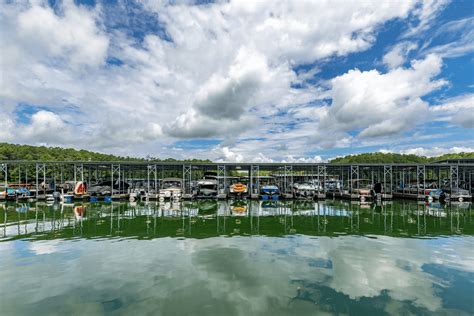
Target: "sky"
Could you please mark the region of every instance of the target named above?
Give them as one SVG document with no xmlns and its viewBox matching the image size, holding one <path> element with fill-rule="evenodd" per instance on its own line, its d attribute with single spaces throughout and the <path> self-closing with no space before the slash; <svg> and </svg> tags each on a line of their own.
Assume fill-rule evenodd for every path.
<svg viewBox="0 0 474 316">
<path fill-rule="evenodd" d="M 335 157 L 366 152 L 393 152 L 433 156 L 445 153 L 474 151 L 474 2 L 438 0 L 348 1 L 284 1 L 270 0 L 248 1 L 120 1 L 44 1 L 0 0 L 0 142 L 69 147 L 122 155 L 145 157 L 198 158 L 234 162 L 320 162 Z"/>
</svg>

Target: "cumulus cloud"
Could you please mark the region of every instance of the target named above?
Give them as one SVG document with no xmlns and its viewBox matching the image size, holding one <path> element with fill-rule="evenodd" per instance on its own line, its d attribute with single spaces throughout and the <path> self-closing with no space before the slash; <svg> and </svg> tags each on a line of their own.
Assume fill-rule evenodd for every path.
<svg viewBox="0 0 474 316">
<path fill-rule="evenodd" d="M 404 64 L 406 60 L 407 55 L 413 50 L 417 49 L 417 44 L 412 42 L 402 42 L 392 47 L 390 51 L 386 53 L 383 57 L 383 61 L 389 68 L 394 69 Z"/>
<path fill-rule="evenodd" d="M 466 94 L 463 95 L 443 100 L 440 104 L 430 107 L 430 110 L 437 119 L 441 121 L 447 121 L 465 128 L 474 128 L 474 94 Z"/>
<path fill-rule="evenodd" d="M 19 136 L 25 140 L 43 143 L 58 144 L 70 138 L 71 129 L 62 119 L 60 116 L 52 112 L 42 110 L 32 115 L 30 123 L 23 127 Z"/>
<path fill-rule="evenodd" d="M 236 120 L 228 119 L 221 119 L 221 120 L 204 115 L 191 108 L 188 112 L 180 115 L 169 125 L 165 126 L 164 131 L 170 136 L 181 138 L 206 138 L 220 136 L 218 137 L 235 136 L 241 134 L 251 127 L 252 125 L 256 123 L 256 119 L 248 115 L 247 115 Z"/>
<path fill-rule="evenodd" d="M 398 68 L 383 74 L 376 70 L 362 71 L 357 69 L 351 70 L 345 74 L 332 79 L 331 84 L 332 104 L 328 107 L 319 125 L 320 131 L 331 131 L 342 132 L 357 131 L 360 138 L 393 135 L 412 128 L 419 122 L 426 120 L 428 113 L 428 104 L 421 99 L 421 97 L 445 85 L 447 81 L 441 80 L 435 80 L 434 77 L 439 74 L 442 66 L 442 61 L 437 55 L 430 55 L 422 60 L 413 60 L 410 68 Z"/>
<path fill-rule="evenodd" d="M 295 157 L 292 155 L 288 155 L 286 158 L 281 161 L 281 162 L 286 163 L 319 163 L 324 162 L 324 161 L 321 156 L 317 155 L 313 157 L 306 157 L 308 158 L 302 157 Z"/>
<path fill-rule="evenodd" d="M 452 122 L 462 127 L 471 129 L 474 128 L 474 111 L 472 110 L 462 110 L 455 114 L 452 120 Z"/>
<path fill-rule="evenodd" d="M 11 141 L 14 139 L 14 135 L 13 130 L 14 132 L 15 125 L 14 121 L 4 112 L 0 110 L 0 118 L 1 116 L 0 123 L 0 142 L 6 142 Z"/>
<path fill-rule="evenodd" d="M 474 152 L 474 147 L 457 146 L 449 147 L 440 147 L 436 146 L 434 147 L 417 147 L 397 150 L 381 149 L 380 152 L 387 153 L 413 154 L 420 156 L 433 157 L 451 153 Z"/>
<path fill-rule="evenodd" d="M 228 147 L 226 146 L 222 146 L 224 147 L 219 147 L 215 149 L 215 150 L 219 152 L 219 158 L 215 160 L 218 162 L 235 162 L 239 163 L 244 161 L 244 158 L 242 154 L 237 153 L 233 151 Z"/>
<path fill-rule="evenodd" d="M 262 84 L 269 81 L 273 74 L 269 71 L 265 57 L 257 52 L 243 48 L 238 52 L 234 61 L 230 66 L 226 76 L 213 75 L 204 85 L 197 94 L 197 99 L 194 104 L 187 112 L 181 115 L 164 130 L 170 135 L 177 137 L 205 137 L 229 135 L 237 135 L 246 130 L 255 119 L 246 114 L 253 98 Z"/>
<path fill-rule="evenodd" d="M 65 1 L 62 7 L 63 11 L 61 15 L 57 15 L 51 8 L 45 5 L 34 5 L 17 15 L 17 40 L 31 53 L 36 54 L 41 53 L 43 58 L 49 59 L 56 57 L 69 59 L 69 64 L 77 64 L 96 65 L 104 62 L 107 52 L 109 42 L 108 38 L 97 25 L 94 12 L 88 10 L 83 7 L 77 6 L 70 1 Z"/>
<path fill-rule="evenodd" d="M 269 80 L 269 71 L 265 57 L 257 52 L 242 48 L 237 55 L 235 61 L 231 66 L 227 77 L 221 79 L 217 76 L 213 76 L 201 90 L 198 94 L 198 99 L 195 105 L 196 109 L 202 114 L 209 117 L 217 119 L 225 118 L 228 119 L 239 119 L 245 111 L 249 104 L 250 100 L 257 90 L 262 82 Z"/>
</svg>

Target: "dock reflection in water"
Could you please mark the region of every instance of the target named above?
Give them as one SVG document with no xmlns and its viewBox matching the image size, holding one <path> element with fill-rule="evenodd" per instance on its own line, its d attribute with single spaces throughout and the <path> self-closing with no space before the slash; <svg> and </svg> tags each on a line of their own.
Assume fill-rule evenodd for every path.
<svg viewBox="0 0 474 316">
<path fill-rule="evenodd" d="M 377 205 L 328 200 L 324 202 L 286 201 L 228 201 L 200 200 L 191 202 L 135 204 L 129 203 L 37 204 L 0 204 L 0 305 L 5 315 L 52 314 L 86 314 L 91 315 L 114 314 L 203 315 L 305 315 L 321 313 L 332 314 L 408 314 L 413 313 L 471 315 L 474 311 L 472 296 L 474 285 L 474 217 L 470 203 L 432 204 L 398 201 Z"/>
</svg>

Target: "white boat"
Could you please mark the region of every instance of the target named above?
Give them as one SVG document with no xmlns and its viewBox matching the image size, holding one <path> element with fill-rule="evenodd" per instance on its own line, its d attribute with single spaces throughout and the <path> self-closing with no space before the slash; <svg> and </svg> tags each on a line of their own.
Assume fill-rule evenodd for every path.
<svg viewBox="0 0 474 316">
<path fill-rule="evenodd" d="M 171 199 L 180 199 L 182 195 L 182 179 L 178 178 L 166 178 L 162 180 L 161 190 L 160 188 L 159 193 L 159 198 L 160 200 Z"/>
<path fill-rule="evenodd" d="M 314 184 L 310 183 L 294 183 L 293 186 L 293 193 L 296 199 L 297 198 L 313 198 L 316 194 L 318 190 L 318 186 Z"/>
<path fill-rule="evenodd" d="M 55 202 L 55 196 L 54 198 L 53 194 L 47 194 L 45 198 L 46 198 L 46 202 L 50 202 L 51 203 Z"/>
<path fill-rule="evenodd" d="M 216 197 L 218 192 L 218 185 L 217 176 L 213 173 L 206 173 L 203 178 L 197 182 L 197 197 L 204 198 L 209 198 Z"/>
</svg>

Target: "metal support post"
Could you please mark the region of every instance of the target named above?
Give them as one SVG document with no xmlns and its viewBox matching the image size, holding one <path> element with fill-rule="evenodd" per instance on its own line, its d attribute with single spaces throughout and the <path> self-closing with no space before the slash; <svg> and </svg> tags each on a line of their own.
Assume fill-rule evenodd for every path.
<svg viewBox="0 0 474 316">
<path fill-rule="evenodd" d="M 191 194 L 192 188 L 191 189 L 192 183 L 192 166 L 190 165 L 183 165 L 183 180 L 184 192 L 187 194 Z"/>
<path fill-rule="evenodd" d="M 3 172 L 4 176 L 4 183 L 5 189 L 7 188 L 8 184 L 8 165 L 6 163 L 2 163 L 1 165 L 0 163 L 0 172 Z"/>
<path fill-rule="evenodd" d="M 217 168 L 218 189 L 218 192 L 221 194 L 225 193 L 226 181 L 226 170 L 225 165 L 218 165 Z"/>
<path fill-rule="evenodd" d="M 392 167 L 391 165 L 387 165 L 383 167 L 384 171 L 384 187 L 383 189 L 384 193 L 392 193 L 392 184 L 393 186 L 392 179 Z M 389 186 L 387 186 L 387 178 L 389 178 Z M 388 189 L 389 187 L 389 191 Z"/>
<path fill-rule="evenodd" d="M 250 180 L 250 192 L 253 194 L 257 194 L 260 192 L 259 175 L 259 165 L 251 165 L 251 169 L 250 171 L 251 175 Z"/>
<path fill-rule="evenodd" d="M 418 194 L 420 194 L 421 184 L 424 192 L 424 190 L 426 185 L 425 182 L 425 165 L 417 165 L 417 190 Z M 422 182 L 419 181 L 422 180 Z"/>
<path fill-rule="evenodd" d="M 114 181 L 114 177 L 116 179 L 118 180 L 118 187 L 119 195 L 121 192 L 121 168 L 120 164 L 112 164 L 111 167 L 111 182 L 112 186 L 111 191 L 111 196 L 113 196 Z M 116 178 L 115 175 L 119 176 Z"/>
<path fill-rule="evenodd" d="M 318 165 L 318 192 L 319 192 L 321 187 L 323 188 L 323 192 L 326 193 L 326 181 L 327 171 L 327 167 L 322 165 Z M 323 179 L 322 186 L 321 184 L 321 176 Z"/>
<path fill-rule="evenodd" d="M 35 176 L 36 184 L 36 196 L 38 196 L 39 188 L 39 177 L 42 172 L 43 174 L 43 176 L 44 190 L 46 189 L 46 165 L 43 163 L 37 163 L 36 166 L 36 178 Z"/>
<path fill-rule="evenodd" d="M 359 167 L 358 165 L 356 166 L 351 165 L 350 168 L 351 171 L 350 176 L 350 182 L 351 180 L 350 186 L 349 186 L 351 190 L 355 187 L 353 187 L 354 183 L 354 179 L 356 182 L 356 187 L 354 188 L 358 189 L 359 187 Z"/>
<path fill-rule="evenodd" d="M 285 165 L 284 168 L 284 192 L 287 193 L 291 190 L 293 183 L 293 168 L 290 164 L 290 166 Z"/>
<path fill-rule="evenodd" d="M 453 186 L 457 193 L 459 190 L 459 177 L 458 179 L 459 174 L 459 170 L 458 165 L 454 165 L 456 166 L 450 166 L 450 187 L 451 195 L 453 192 Z"/>
<path fill-rule="evenodd" d="M 157 170 L 156 165 L 147 165 L 147 191 L 148 195 L 151 191 L 150 184 L 150 179 L 154 179 L 155 182 L 154 187 L 155 191 L 157 190 L 156 186 Z"/>
<path fill-rule="evenodd" d="M 77 185 L 75 184 L 79 181 L 83 182 L 84 180 L 84 169 L 83 164 L 74 164 L 74 184 Z"/>
</svg>

